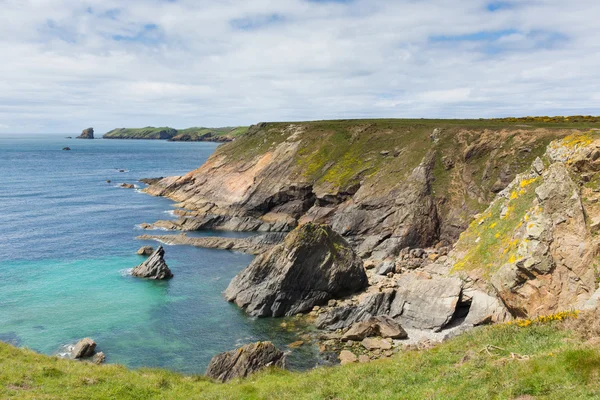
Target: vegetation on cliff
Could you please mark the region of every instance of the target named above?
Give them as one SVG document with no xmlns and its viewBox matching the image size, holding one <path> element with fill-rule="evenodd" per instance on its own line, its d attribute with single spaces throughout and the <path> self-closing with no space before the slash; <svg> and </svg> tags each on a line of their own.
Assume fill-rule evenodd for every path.
<svg viewBox="0 0 600 400">
<path fill-rule="evenodd" d="M 0 397 L 26 399 L 54 398 L 67 399 L 292 399 L 386 399 L 394 398 L 413 399 L 433 398 L 438 399 L 488 398 L 503 399 L 527 398 L 548 399 L 586 399 L 600 396 L 598 373 L 600 369 L 600 348 L 597 343 L 586 339 L 599 333 L 596 315 L 562 322 L 563 314 L 556 318 L 551 317 L 539 320 L 480 328 L 428 350 L 403 352 L 388 359 L 364 364 L 353 364 L 332 368 L 318 368 L 304 374 L 275 370 L 258 373 L 245 380 L 235 380 L 227 384 L 220 384 L 198 376 L 185 376 L 167 371 L 146 369 L 132 371 L 117 365 L 98 365 L 57 359 L 0 343 Z"/>
</svg>

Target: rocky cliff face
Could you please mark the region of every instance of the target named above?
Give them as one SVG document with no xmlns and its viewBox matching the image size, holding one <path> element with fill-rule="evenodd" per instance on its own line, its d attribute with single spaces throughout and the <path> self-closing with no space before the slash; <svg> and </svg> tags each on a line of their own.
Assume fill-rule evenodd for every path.
<svg viewBox="0 0 600 400">
<path fill-rule="evenodd" d="M 215 229 L 247 231 L 289 231 L 302 222 L 328 223 L 355 247 L 361 256 L 382 259 L 397 257 L 401 248 L 429 246 L 439 241 L 454 242 L 475 214 L 484 210 L 492 199 L 538 156 L 542 154 L 549 141 L 569 134 L 562 130 L 466 126 L 462 127 L 429 121 L 333 121 L 291 124 L 261 124 L 251 127 L 247 134 L 221 147 L 202 167 L 184 176 L 166 178 L 145 190 L 150 194 L 167 196 L 180 202 L 185 211 L 181 211 L 179 221 L 160 221 L 156 227 L 182 230 Z"/>
<path fill-rule="evenodd" d="M 543 157 L 536 159 L 529 171 L 519 175 L 499 195 L 486 211 L 480 215 L 461 236 L 450 256 L 454 271 L 472 286 L 487 290 L 501 300 L 514 316 L 529 317 L 548 314 L 558 311 L 583 308 L 597 288 L 600 247 L 597 235 L 600 224 L 600 139 L 593 133 L 574 135 L 552 143 Z"/>
</svg>

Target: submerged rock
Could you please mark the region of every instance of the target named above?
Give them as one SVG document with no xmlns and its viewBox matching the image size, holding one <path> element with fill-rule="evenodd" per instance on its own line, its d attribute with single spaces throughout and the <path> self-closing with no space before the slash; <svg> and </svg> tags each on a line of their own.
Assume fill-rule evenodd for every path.
<svg viewBox="0 0 600 400">
<path fill-rule="evenodd" d="M 245 377 L 264 368 L 273 366 L 274 367 L 285 368 L 285 356 L 283 352 L 279 350 L 270 342 L 256 342 L 228 352 L 222 353 L 212 358 L 206 372 L 206 376 L 219 380 L 224 382 L 234 378 Z"/>
<path fill-rule="evenodd" d="M 310 310 L 315 306 L 325 304 L 329 300 L 354 293 L 366 287 L 368 282 L 362 261 L 346 241 L 328 226 L 309 223 L 296 229 L 287 236 L 283 243 L 257 258 L 244 270 L 233 279 L 225 292 L 228 301 L 233 301 L 251 315 L 263 317 L 269 316 L 278 317 L 292 315 Z"/>
<path fill-rule="evenodd" d="M 138 248 L 137 254 L 139 255 L 148 256 L 152 254 L 155 251 L 153 247 L 149 246 L 144 246 L 139 249 Z"/>
<path fill-rule="evenodd" d="M 72 149 L 69 147 L 65 147 L 61 150 L 65 151 L 69 151 Z"/>
<path fill-rule="evenodd" d="M 74 347 L 71 353 L 72 358 L 79 359 L 91 357 L 95 354 L 95 350 L 97 345 L 91 338 L 84 338 L 77 343 Z"/>
<path fill-rule="evenodd" d="M 174 276 L 164 260 L 165 251 L 161 245 L 147 260 L 132 270 L 132 275 L 137 277 L 158 280 L 163 280 L 172 278 Z"/>
<path fill-rule="evenodd" d="M 78 139 L 94 139 L 94 129 L 92 128 L 88 128 L 83 130 L 81 135 L 76 138 Z"/>
</svg>

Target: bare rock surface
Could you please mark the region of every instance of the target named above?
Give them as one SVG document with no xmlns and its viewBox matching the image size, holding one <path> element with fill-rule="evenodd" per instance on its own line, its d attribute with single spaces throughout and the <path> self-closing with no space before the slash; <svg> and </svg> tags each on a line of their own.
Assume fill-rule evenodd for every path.
<svg viewBox="0 0 600 400">
<path fill-rule="evenodd" d="M 165 262 L 164 257 L 165 252 L 162 246 L 160 246 L 141 264 L 132 270 L 132 275 L 137 277 L 156 280 L 164 280 L 172 278 L 173 274 Z"/>
<path fill-rule="evenodd" d="M 234 302 L 251 315 L 264 317 L 269 316 L 277 317 L 296 314 L 310 310 L 315 306 L 325 304 L 328 300 L 345 296 L 364 289 L 368 283 L 362 261 L 343 238 L 327 226 L 308 223 L 291 232 L 282 243 L 263 255 L 259 255 L 249 266 L 234 278 L 225 292 L 226 299 Z"/>
<path fill-rule="evenodd" d="M 71 353 L 72 358 L 77 359 L 87 358 L 91 357 L 95 354 L 95 350 L 97 345 L 91 338 L 84 338 L 77 343 L 74 347 Z"/>
<path fill-rule="evenodd" d="M 228 352 L 222 353 L 212 358 L 206 372 L 207 376 L 223 382 L 236 378 L 243 378 L 262 369 L 269 367 L 274 367 L 285 368 L 285 356 L 283 352 L 279 350 L 270 342 L 256 342 Z"/>
</svg>

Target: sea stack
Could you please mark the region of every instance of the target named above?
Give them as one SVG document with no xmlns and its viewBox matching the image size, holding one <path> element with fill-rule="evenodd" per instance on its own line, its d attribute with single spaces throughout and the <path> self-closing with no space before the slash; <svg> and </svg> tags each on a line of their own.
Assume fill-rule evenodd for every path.
<svg viewBox="0 0 600 400">
<path fill-rule="evenodd" d="M 94 129 L 90 127 L 90 128 L 85 129 L 83 130 L 81 135 L 76 138 L 79 139 L 94 139 Z"/>
<path fill-rule="evenodd" d="M 155 280 L 164 280 L 172 278 L 174 276 L 164 260 L 165 251 L 161 245 L 155 252 L 150 255 L 150 257 L 141 264 L 132 270 L 132 275 L 137 277 Z"/>
</svg>

